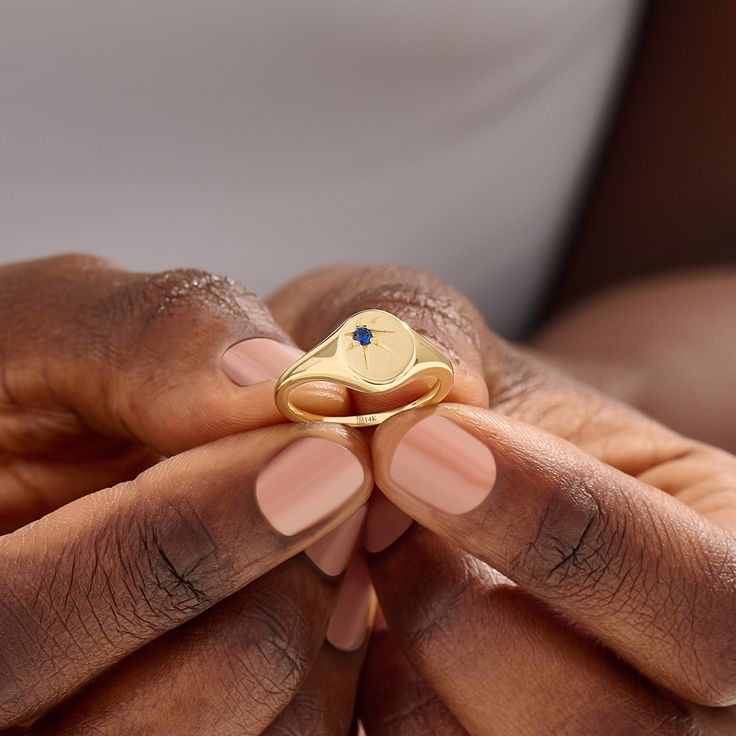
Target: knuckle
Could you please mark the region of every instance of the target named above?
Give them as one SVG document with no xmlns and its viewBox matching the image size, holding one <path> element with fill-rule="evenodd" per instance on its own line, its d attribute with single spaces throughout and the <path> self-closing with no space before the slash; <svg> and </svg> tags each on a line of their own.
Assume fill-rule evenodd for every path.
<svg viewBox="0 0 736 736">
<path fill-rule="evenodd" d="M 167 630 L 172 623 L 187 619 L 207 608 L 218 599 L 228 583 L 231 567 L 227 554 L 219 548 L 206 523 L 192 504 L 182 497 L 159 505 L 147 513 L 136 514 L 134 509 L 114 527 L 114 533 L 101 535 L 97 538 L 99 563 L 96 567 L 99 575 L 103 576 L 105 588 L 111 592 L 108 609 L 120 631 L 128 630 L 131 615 L 136 627 L 147 625 L 155 631 Z"/>
<path fill-rule="evenodd" d="M 0 583 L 0 627 L 5 645 L 0 648 L 0 725 L 17 721 L 65 697 L 74 683 L 84 680 L 106 662 L 117 660 L 120 654 L 204 610 L 220 595 L 230 576 L 231 562 L 217 547 L 203 520 L 186 501 L 142 512 L 139 505 L 112 509 L 113 523 L 99 527 L 89 519 L 90 534 L 78 534 L 60 549 L 51 546 L 30 526 L 0 540 L 0 566 L 8 571 Z M 133 482 L 116 487 L 109 495 L 112 504 L 124 493 L 136 494 Z"/>
<path fill-rule="evenodd" d="M 157 333 L 162 329 L 171 330 L 172 323 L 186 329 L 206 326 L 207 330 L 191 330 L 190 338 L 196 333 L 209 335 L 213 332 L 227 332 L 239 337 L 260 334 L 269 335 L 276 331 L 274 323 L 263 302 L 251 291 L 233 279 L 196 269 L 175 269 L 154 274 L 136 275 L 122 282 L 107 296 L 105 311 L 118 319 L 124 315 L 130 326 L 127 339 L 137 345 L 151 333 Z"/>
<path fill-rule="evenodd" d="M 415 600 L 415 610 L 406 630 L 409 647 L 424 659 L 430 659 L 437 646 L 441 646 L 451 635 L 453 613 L 462 609 L 466 595 L 459 587 L 443 593 L 436 591 L 434 595 L 420 594 Z"/>
<path fill-rule="evenodd" d="M 415 268 L 392 266 L 376 266 L 359 270 L 345 280 L 336 299 L 331 302 L 341 304 L 342 318 L 362 309 L 377 308 L 386 310 L 409 322 L 412 326 L 430 339 L 450 349 L 448 343 L 463 339 L 477 349 L 481 348 L 480 341 L 482 319 L 478 311 L 467 298 L 444 281 L 425 271 Z"/>
<path fill-rule="evenodd" d="M 612 559 L 623 546 L 621 539 L 626 529 L 616 528 L 594 496 L 589 493 L 584 479 L 571 477 L 555 483 L 546 505 L 536 522 L 534 535 L 510 561 L 511 575 L 530 576 L 535 583 L 566 597 L 574 595 L 587 595 L 596 587 L 612 564 Z"/>
</svg>

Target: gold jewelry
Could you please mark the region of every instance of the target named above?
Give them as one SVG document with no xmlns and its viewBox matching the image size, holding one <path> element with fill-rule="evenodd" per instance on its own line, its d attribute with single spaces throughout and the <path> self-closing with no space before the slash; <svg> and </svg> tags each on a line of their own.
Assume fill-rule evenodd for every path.
<svg viewBox="0 0 736 736">
<path fill-rule="evenodd" d="M 290 366 L 278 379 L 275 389 L 276 405 L 284 416 L 293 421 L 317 421 L 334 422 L 352 426 L 377 425 L 401 411 L 440 402 L 449 392 L 453 383 L 454 371 L 450 359 L 428 340 L 416 332 L 400 319 L 384 310 L 369 309 L 354 314 L 324 340 Z M 310 413 L 294 405 L 289 398 L 296 386 L 315 381 L 330 381 L 360 392 L 378 394 L 389 392 L 424 376 L 433 376 L 437 380 L 423 396 L 403 406 L 372 414 L 328 417 Z"/>
</svg>

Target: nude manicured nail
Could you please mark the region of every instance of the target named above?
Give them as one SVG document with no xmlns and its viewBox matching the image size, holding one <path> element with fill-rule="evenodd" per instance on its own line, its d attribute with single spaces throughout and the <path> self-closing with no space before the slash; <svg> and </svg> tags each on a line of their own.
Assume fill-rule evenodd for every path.
<svg viewBox="0 0 736 736">
<path fill-rule="evenodd" d="M 362 506 L 352 515 L 331 532 L 304 550 L 306 554 L 316 566 L 329 576 L 335 576 L 340 574 L 346 569 L 355 550 L 356 545 L 361 532 L 366 514 L 366 506 Z"/>
<path fill-rule="evenodd" d="M 451 514 L 462 514 L 478 506 L 489 494 L 494 484 L 496 475 L 496 465 L 490 450 L 476 437 L 451 420 L 439 415 L 432 415 L 413 425 L 398 443 L 391 461 L 389 474 L 392 481 L 409 494 L 431 506 Z"/>
<path fill-rule="evenodd" d="M 256 481 L 256 499 L 263 514 L 275 529 L 286 535 L 294 535 L 333 515 L 362 487 L 365 476 L 364 469 L 357 457 L 347 448 L 333 441 L 316 437 L 307 437 L 293 442 L 275 456 L 261 471 Z"/>
<path fill-rule="evenodd" d="M 381 552 L 395 542 L 411 525 L 413 520 L 390 501 L 381 492 L 375 492 L 370 500 L 367 513 L 364 546 L 371 553 Z"/>
<path fill-rule="evenodd" d="M 299 348 L 267 338 L 255 338 L 237 343 L 226 350 L 221 359 L 221 367 L 225 374 L 235 383 L 241 386 L 249 386 L 264 381 L 278 378 L 289 366 L 305 353 Z"/>
<path fill-rule="evenodd" d="M 363 644 L 372 621 L 375 605 L 375 599 L 369 574 L 364 558 L 358 555 L 352 562 L 347 572 L 328 626 L 326 638 L 337 649 L 348 652 L 357 650 Z"/>
</svg>

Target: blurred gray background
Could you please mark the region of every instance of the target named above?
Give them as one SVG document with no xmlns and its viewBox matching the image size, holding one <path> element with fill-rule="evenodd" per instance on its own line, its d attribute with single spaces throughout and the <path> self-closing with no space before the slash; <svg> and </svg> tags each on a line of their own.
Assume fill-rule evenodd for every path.
<svg viewBox="0 0 736 736">
<path fill-rule="evenodd" d="M 194 265 L 237 277 L 262 294 L 305 269 L 336 261 L 393 262 L 423 266 L 445 277 L 478 300 L 495 326 L 508 333 L 518 330 L 532 309 L 553 263 L 598 131 L 629 21 L 630 0 L 550 0 L 544 3 L 513 0 L 374 0 L 370 4 L 335 0 L 239 2 L 174 0 L 107 2 L 80 0 L 0 1 L 0 262 L 69 250 L 99 253 L 135 270 Z"/>
</svg>

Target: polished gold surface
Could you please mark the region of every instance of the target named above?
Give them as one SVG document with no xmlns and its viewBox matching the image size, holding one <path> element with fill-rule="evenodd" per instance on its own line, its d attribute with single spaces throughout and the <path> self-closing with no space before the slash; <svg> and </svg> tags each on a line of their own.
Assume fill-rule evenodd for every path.
<svg viewBox="0 0 736 736">
<path fill-rule="evenodd" d="M 451 390 L 454 375 L 452 363 L 439 349 L 397 317 L 383 310 L 367 309 L 351 316 L 336 330 L 286 370 L 278 380 L 275 389 L 276 404 L 284 416 L 293 421 L 328 421 L 354 426 L 376 425 L 398 412 L 441 401 Z M 331 381 L 356 391 L 371 394 L 387 393 L 424 376 L 434 377 L 435 381 L 427 393 L 406 405 L 373 414 L 327 417 L 310 413 L 293 404 L 289 398 L 293 390 L 303 384 L 316 381 Z"/>
</svg>

